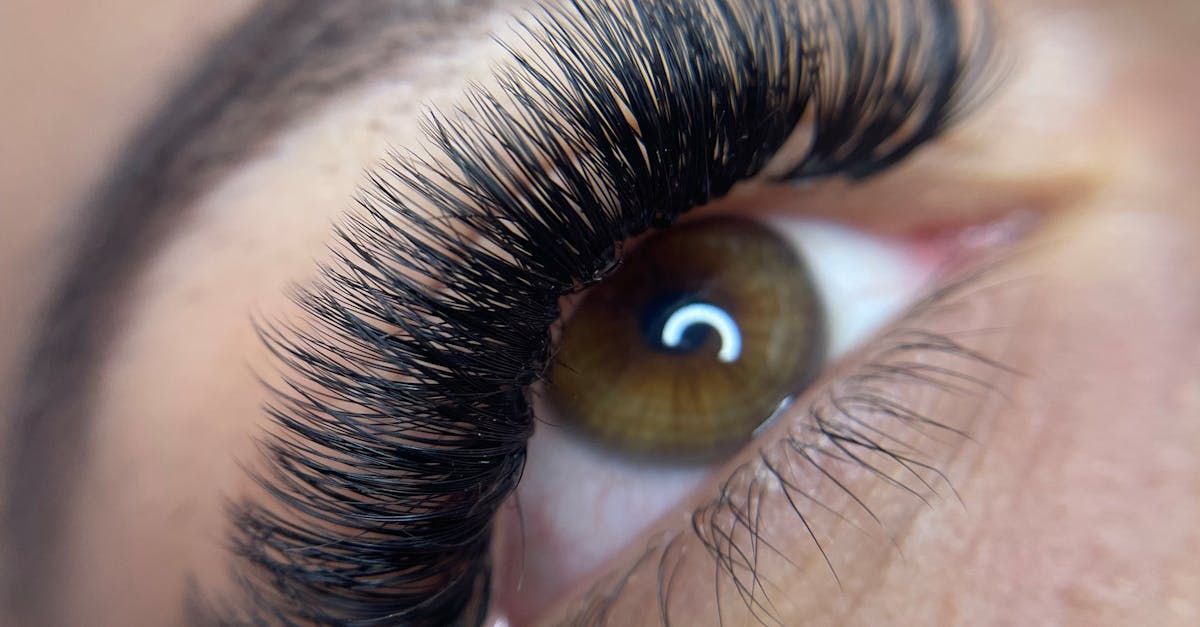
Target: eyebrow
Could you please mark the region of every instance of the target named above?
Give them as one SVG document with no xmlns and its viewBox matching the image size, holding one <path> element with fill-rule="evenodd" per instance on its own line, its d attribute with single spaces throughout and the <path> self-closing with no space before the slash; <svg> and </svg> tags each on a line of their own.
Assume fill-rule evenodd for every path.
<svg viewBox="0 0 1200 627">
<path fill-rule="evenodd" d="M 18 617 L 36 611 L 54 573 L 56 543 L 72 489 L 72 480 L 86 463 L 86 433 L 97 381 L 107 350 L 123 325 L 129 291 L 139 272 L 190 213 L 191 206 L 240 163 L 254 157 L 273 136 L 341 91 L 374 75 L 381 65 L 417 53 L 455 29 L 490 10 L 499 0 L 413 0 L 381 3 L 266 0 L 209 47 L 185 79 L 127 145 L 107 178 L 84 203 L 74 237 L 74 250 L 41 314 L 9 414 L 3 531 L 8 542 L 6 590 Z"/>
</svg>

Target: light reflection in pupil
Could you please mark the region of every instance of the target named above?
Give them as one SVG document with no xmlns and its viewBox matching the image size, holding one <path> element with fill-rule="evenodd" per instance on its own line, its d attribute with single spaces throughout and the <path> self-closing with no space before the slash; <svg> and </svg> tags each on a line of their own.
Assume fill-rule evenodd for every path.
<svg viewBox="0 0 1200 627">
<path fill-rule="evenodd" d="M 736 322 L 724 309 L 708 303 L 700 302 L 691 302 L 672 308 L 669 316 L 662 325 L 660 340 L 664 347 L 682 351 L 689 351 L 699 347 L 710 329 L 716 332 L 720 340 L 718 359 L 723 363 L 731 363 L 737 360 L 741 354 L 742 338 L 740 329 Z"/>
</svg>

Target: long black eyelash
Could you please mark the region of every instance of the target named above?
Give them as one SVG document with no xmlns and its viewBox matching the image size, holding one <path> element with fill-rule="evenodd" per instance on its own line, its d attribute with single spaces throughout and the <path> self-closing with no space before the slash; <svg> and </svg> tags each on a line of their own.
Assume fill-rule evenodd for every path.
<svg viewBox="0 0 1200 627">
<path fill-rule="evenodd" d="M 245 599 L 224 613 L 226 622 L 438 625 L 480 622 L 488 574 L 488 544 L 493 515 L 518 482 L 533 426 L 527 388 L 545 372 L 559 297 L 603 278 L 619 259 L 619 243 L 724 194 L 740 180 L 757 175 L 812 109 L 813 144 L 788 172 L 790 178 L 841 173 L 859 177 L 888 166 L 943 128 L 962 89 L 965 63 L 959 15 L 950 0 L 901 0 L 850 5 L 841 1 L 615 0 L 540 11 L 522 37 L 534 54 L 512 48 L 510 62 L 497 71 L 498 90 L 471 89 L 466 110 L 426 118 L 430 155 L 400 154 L 374 175 L 359 200 L 362 210 L 345 220 L 319 284 L 297 292 L 296 301 L 308 314 L 303 324 L 266 324 L 261 333 L 288 375 L 268 411 L 278 428 L 261 439 L 266 465 L 254 475 L 269 498 L 234 503 L 233 549 L 244 558 L 239 573 Z"/>
</svg>

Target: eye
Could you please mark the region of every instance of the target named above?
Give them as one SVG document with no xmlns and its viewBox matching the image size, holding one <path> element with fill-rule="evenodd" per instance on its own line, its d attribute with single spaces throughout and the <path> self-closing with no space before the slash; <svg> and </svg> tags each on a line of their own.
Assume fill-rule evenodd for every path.
<svg viewBox="0 0 1200 627">
<path fill-rule="evenodd" d="M 769 227 L 749 220 L 727 218 L 696 221 L 650 236 L 634 249 L 615 273 L 583 296 L 564 328 L 548 389 L 557 414 L 595 440 L 627 452 L 704 458 L 744 442 L 759 424 L 816 374 L 828 340 L 815 286 L 801 252 Z"/>
<path fill-rule="evenodd" d="M 756 426 L 791 427 L 792 412 L 771 413 L 803 391 L 822 366 L 819 356 L 848 344 L 838 336 L 842 313 L 822 277 L 826 268 L 791 229 L 765 221 L 739 227 L 685 226 L 689 218 L 730 206 L 748 199 L 736 190 L 765 186 L 795 192 L 793 183 L 845 178 L 857 182 L 893 166 L 943 130 L 965 100 L 987 46 L 975 40 L 977 14 L 946 2 L 816 3 L 671 0 L 660 2 L 571 2 L 537 12 L 487 83 L 472 84 L 461 107 L 421 118 L 425 142 L 394 155 L 374 171 L 336 235 L 315 285 L 295 294 L 307 324 L 267 324 L 263 339 L 285 370 L 268 409 L 271 420 L 254 494 L 237 503 L 232 536 L 247 604 L 290 622 L 447 624 L 492 600 L 513 624 L 523 624 L 625 546 L 636 549 L 636 535 L 696 487 L 720 460 L 753 456 Z M 758 241 L 741 253 L 690 251 L 672 264 L 628 262 L 667 270 L 640 306 L 585 322 L 594 303 L 583 302 L 561 327 L 564 297 L 610 271 L 616 248 L 642 237 L 646 255 L 665 244 L 643 236 L 667 224 L 689 241 L 709 231 L 717 242 Z M 627 356 L 594 366 L 604 376 L 578 377 L 575 394 L 566 385 L 571 359 L 584 362 L 608 340 L 590 328 L 623 320 L 631 334 Z M 688 288 L 684 278 L 708 257 L 738 270 L 707 289 Z M 628 370 L 639 395 L 597 393 Z M 672 399 L 677 382 L 687 380 L 702 393 Z M 852 198 L 838 195 L 824 210 L 839 217 Z M 669 522 L 675 529 L 688 526 L 688 508 L 680 506 Z M 554 341 L 556 331 L 581 337 L 564 347 Z M 533 610 L 505 611 L 524 594 Z M 816 195 L 796 193 L 791 200 L 820 203 Z M 566 420 L 544 402 L 557 396 Z M 778 332 L 779 343 L 758 336 Z"/>
<path fill-rule="evenodd" d="M 638 534 L 694 490 L 729 453 L 754 444 L 755 432 L 813 383 L 826 367 L 859 346 L 916 299 L 933 279 L 940 256 L 925 243 L 873 235 L 835 223 L 773 216 L 763 219 L 717 217 L 688 222 L 644 238 L 627 254 L 618 270 L 569 306 L 530 450 L 529 462 L 519 490 L 521 540 L 500 549 L 511 569 L 497 579 L 498 597 L 513 603 L 505 611 L 521 620 L 636 540 Z"/>
</svg>

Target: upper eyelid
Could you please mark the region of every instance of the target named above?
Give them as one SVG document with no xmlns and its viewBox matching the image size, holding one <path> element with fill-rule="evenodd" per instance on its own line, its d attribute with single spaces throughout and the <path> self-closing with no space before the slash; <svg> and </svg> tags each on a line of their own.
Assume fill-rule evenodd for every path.
<svg viewBox="0 0 1200 627">
<path fill-rule="evenodd" d="M 511 186 L 488 187 L 489 177 L 504 176 L 489 168 L 504 168 L 505 157 L 520 162 L 523 155 L 485 143 L 461 145 L 463 127 L 451 127 L 452 121 L 434 119 L 431 128 L 449 163 L 457 163 L 457 167 L 424 162 L 401 164 L 389 177 L 376 179 L 375 196 L 366 198 L 368 214 L 350 220 L 342 236 L 347 267 L 327 267 L 327 284 L 307 293 L 300 299 L 315 321 L 324 321 L 327 326 L 312 333 L 268 334 L 268 340 L 286 365 L 301 376 L 300 387 L 282 397 L 274 415 L 285 433 L 271 437 L 276 458 L 291 465 L 273 468 L 277 474 L 266 476 L 265 485 L 300 487 L 288 480 L 301 476 L 310 480 L 317 468 L 305 466 L 305 458 L 287 454 L 322 446 L 337 456 L 344 446 L 387 446 L 386 437 L 377 443 L 365 438 L 390 433 L 396 438 L 395 425 L 388 427 L 370 416 L 341 416 L 339 402 L 378 411 L 389 407 L 397 421 L 409 418 L 439 434 L 438 438 L 461 436 L 450 422 L 440 425 L 430 421 L 434 416 L 447 411 L 468 411 L 468 407 L 460 407 L 444 394 L 498 394 L 495 398 L 521 406 L 514 386 L 529 383 L 538 371 L 537 360 L 543 358 L 535 344 L 524 345 L 532 339 L 545 342 L 545 332 L 537 333 L 538 325 L 548 326 L 555 312 L 553 302 L 560 292 L 575 288 L 578 281 L 594 278 L 596 269 L 557 274 L 554 266 L 572 258 L 548 256 L 552 248 L 542 238 L 544 232 L 566 240 L 572 236 L 565 228 L 580 228 L 566 216 L 548 210 L 534 214 L 538 219 L 520 224 L 524 232 L 489 221 L 486 213 L 472 214 L 470 204 L 452 194 L 443 195 L 438 186 L 447 183 L 460 185 L 459 191 L 486 190 L 493 195 L 465 199 L 472 202 L 512 201 L 527 209 L 537 207 L 526 199 L 508 198 Z M 715 133 L 728 131 L 743 144 L 725 148 L 751 151 L 743 156 L 730 156 L 729 172 L 704 164 L 708 176 L 719 175 L 726 178 L 711 182 L 710 188 L 664 197 L 662 202 L 645 202 L 641 209 L 650 213 L 632 218 L 619 214 L 630 209 L 616 204 L 594 215 L 588 227 L 596 230 L 576 240 L 572 254 L 581 256 L 573 263 L 603 265 L 603 256 L 614 243 L 660 220 L 669 220 L 698 201 L 722 193 L 732 183 L 764 164 L 763 153 L 785 140 L 807 104 L 799 87 L 793 94 L 792 110 L 773 127 L 758 128 L 758 136 L 747 138 L 743 129 L 710 128 Z M 462 282 L 476 281 L 499 268 L 513 276 L 496 275 L 487 289 L 509 285 L 513 291 L 543 289 L 529 284 L 548 280 L 545 303 L 533 298 L 524 303 L 501 291 L 487 292 L 488 305 L 522 311 L 522 316 L 507 321 L 510 328 L 520 319 L 533 326 L 508 331 L 504 336 L 488 337 L 482 330 L 489 327 L 494 333 L 507 327 L 489 324 L 500 313 L 492 308 L 465 311 L 478 304 L 475 296 L 461 291 Z M 240 510 L 243 534 L 250 527 L 257 533 L 270 533 L 271 525 L 288 525 L 291 536 L 273 536 L 285 547 L 298 536 L 311 551 L 315 541 L 330 530 L 305 529 L 249 504 Z M 414 198 L 436 205 L 443 202 L 442 209 L 465 229 L 490 237 L 494 243 L 518 245 L 516 253 L 485 253 L 475 242 L 467 243 L 453 231 L 444 229 L 407 203 Z M 454 328 L 438 329 L 441 323 L 454 323 L 460 332 L 476 332 L 464 346 L 480 352 L 509 344 L 521 347 L 515 355 L 457 353 L 449 363 L 434 347 L 449 344 Z M 846 155 L 830 147 L 825 167 L 831 169 L 876 160 L 885 164 L 892 158 L 889 153 L 875 154 L 869 141 L 861 152 L 849 151 L 857 160 L 847 161 Z M 672 189 L 665 186 L 658 187 L 636 178 L 642 173 L 632 171 L 629 185 L 621 186 L 619 181 L 609 181 L 624 191 L 648 193 L 645 189 Z M 625 160 L 641 150 L 635 146 L 630 154 L 602 154 L 598 163 L 618 172 Z M 646 150 L 654 158 L 661 158 L 658 152 L 686 154 L 666 137 L 663 145 Z M 246 534 L 242 548 L 262 559 L 270 559 L 275 553 L 257 553 L 255 534 Z M 331 419 L 352 430 L 322 434 L 317 426 Z M 582 186 L 570 191 L 586 193 L 586 186 L 600 183 L 594 170 L 577 182 Z M 642 131 L 671 124 L 669 118 L 650 116 L 643 125 Z M 527 437 L 527 426 L 519 422 L 511 425 L 496 424 L 496 428 L 516 429 L 511 435 Z M 927 114 L 940 125 L 947 102 L 939 102 Z M 320 470 L 331 480 L 348 481 L 351 476 L 327 467 Z M 290 501 L 293 506 L 312 507 L 323 497 L 310 491 L 307 501 Z M 423 276 L 444 288 L 436 293 L 412 281 Z M 702 98 L 679 106 L 696 106 L 695 114 L 708 114 L 703 108 L 713 105 Z M 363 359 L 357 372 L 343 362 L 349 346 L 355 359 Z M 610 129 L 600 128 L 596 137 L 579 136 L 585 141 L 617 140 L 605 135 Z M 549 178 L 531 183 L 545 185 L 541 191 L 555 192 L 555 181 Z M 377 325 L 384 323 L 403 330 L 403 335 L 382 332 Z M 702 178 L 657 172 L 649 174 L 692 181 Z M 754 105 L 764 95 L 745 92 L 739 95 Z M 337 557 L 326 544 L 318 556 L 329 561 Z M 846 142 L 881 140 L 885 137 L 849 137 Z M 610 203 L 616 200 L 611 189 L 606 197 L 588 202 Z M 672 7 L 683 14 L 696 10 L 691 4 Z M 320 501 L 337 512 L 349 505 Z M 286 564 L 304 558 L 300 552 L 288 554 Z M 512 264 L 505 254 L 520 254 L 521 264 Z M 420 442 L 409 441 L 409 445 L 431 446 L 437 438 Z M 845 105 L 851 109 L 866 108 L 867 103 L 857 102 Z M 952 72 L 940 80 L 957 82 L 957 74 Z M 529 217 L 515 212 L 505 216 L 518 220 Z M 932 28 L 957 28 L 957 24 L 947 23 Z M 312 591 L 299 589 L 303 597 L 312 598 Z M 476 342 L 484 339 L 495 343 L 479 347 Z M 506 453 L 520 456 L 519 448 L 510 448 Z M 400 381 L 389 381 L 383 374 L 396 375 Z M 355 485 L 347 484 L 340 488 L 357 492 Z M 423 234 L 418 238 L 408 239 L 413 230 Z M 418 456 L 431 453 L 413 449 L 411 453 Z M 507 372 L 487 371 L 503 365 Z M 590 69 L 572 78 L 586 78 Z M 633 228 L 621 220 L 633 219 Z M 489 385 L 502 386 L 488 393 Z M 503 116 L 501 108 L 489 112 Z M 422 402 L 443 403 L 424 407 Z M 606 218 L 614 221 L 609 226 L 602 223 Z M 669 38 L 673 33 L 665 31 L 661 35 Z M 384 398 L 388 394 L 398 394 L 397 398 Z M 352 436 L 352 443 L 339 439 Z M 304 581 L 289 582 L 303 587 Z M 526 347 L 531 354 L 520 356 Z M 534 258 L 540 253 L 550 259 Z M 402 272 L 391 264 L 405 267 Z M 372 456 L 372 463 L 383 463 Z M 319 536 L 304 536 L 311 531 Z M 416 431 L 404 437 L 416 437 Z M 403 465 L 404 459 L 392 461 Z M 393 595 L 392 604 L 400 600 Z"/>
</svg>

